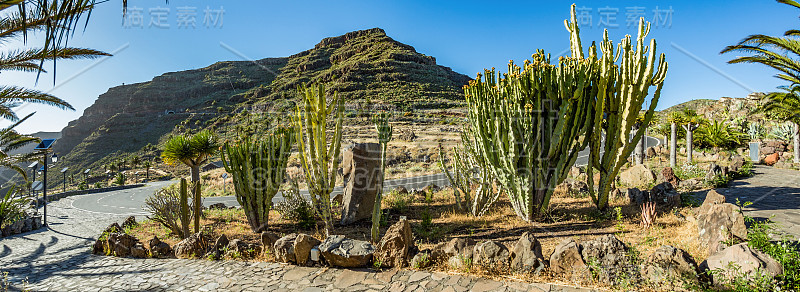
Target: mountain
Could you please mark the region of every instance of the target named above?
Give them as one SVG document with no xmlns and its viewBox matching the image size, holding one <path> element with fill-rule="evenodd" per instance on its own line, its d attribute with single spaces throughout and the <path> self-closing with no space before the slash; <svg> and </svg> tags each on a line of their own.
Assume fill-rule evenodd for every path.
<svg viewBox="0 0 800 292">
<path fill-rule="evenodd" d="M 204 68 L 163 74 L 147 82 L 117 86 L 98 97 L 94 104 L 87 108 L 79 119 L 71 122 L 62 131 L 62 136 L 53 147 L 73 169 L 95 168 L 102 164 L 135 153 L 153 152 L 171 133 L 211 128 L 218 132 L 240 131 L 242 123 L 251 123 L 254 108 L 284 111 L 292 108 L 297 86 L 304 82 L 325 82 L 328 93 L 336 91 L 350 104 L 362 104 L 366 101 L 391 104 L 405 111 L 420 109 L 459 107 L 463 102 L 462 88 L 471 78 L 436 64 L 435 58 L 417 52 L 413 47 L 393 40 L 380 27 L 323 39 L 313 48 L 285 58 L 270 58 L 253 61 L 231 61 L 219 62 Z"/>
</svg>

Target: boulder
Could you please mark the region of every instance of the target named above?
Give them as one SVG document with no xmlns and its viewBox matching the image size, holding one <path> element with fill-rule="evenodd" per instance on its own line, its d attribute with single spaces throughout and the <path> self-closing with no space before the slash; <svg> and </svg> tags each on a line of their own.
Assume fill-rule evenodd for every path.
<svg viewBox="0 0 800 292">
<path fill-rule="evenodd" d="M 559 243 L 555 248 L 553 253 L 550 256 L 550 270 L 556 275 L 566 276 L 569 280 L 575 280 L 579 281 L 586 278 L 588 272 L 588 268 L 581 255 L 581 247 L 574 239 L 568 238 Z"/>
<path fill-rule="evenodd" d="M 350 268 L 365 267 L 372 261 L 375 248 L 370 242 L 355 240 L 346 238 L 342 235 L 331 235 L 322 242 L 318 247 L 322 255 L 329 265 L 339 267 Z"/>
<path fill-rule="evenodd" d="M 638 270 L 631 266 L 627 253 L 627 248 L 624 243 L 611 234 L 608 234 L 589 241 L 583 242 L 580 249 L 581 255 L 584 262 L 589 263 L 589 268 L 596 277 L 598 281 L 611 285 L 617 285 L 623 277 L 627 277 L 627 279 L 635 282 Z"/>
<path fill-rule="evenodd" d="M 225 234 L 221 234 L 215 241 L 214 246 L 213 248 L 217 250 L 221 250 L 225 248 L 226 248 L 229 243 L 230 242 Z"/>
<path fill-rule="evenodd" d="M 111 223 L 103 232 L 103 234 L 105 234 L 121 232 L 123 231 L 123 229 L 120 225 L 116 223 Z"/>
<path fill-rule="evenodd" d="M 267 231 L 263 231 L 261 234 L 261 242 L 262 246 L 268 250 L 269 252 L 273 252 L 273 248 L 274 244 L 279 238 L 276 234 Z"/>
<path fill-rule="evenodd" d="M 669 182 L 673 187 L 681 185 L 680 184 L 680 180 L 675 174 L 673 168 L 672 168 L 668 166 L 664 168 L 663 168 L 661 172 L 661 177 L 662 177 L 664 181 Z"/>
<path fill-rule="evenodd" d="M 744 158 L 742 156 L 738 155 L 733 155 L 730 160 L 729 169 L 732 172 L 737 172 L 741 169 L 745 162 Z"/>
<path fill-rule="evenodd" d="M 670 290 L 675 290 L 683 287 L 687 284 L 694 284 L 698 283 L 698 276 L 699 272 L 697 263 L 686 251 L 672 246 L 665 245 L 660 247 L 647 258 L 641 268 L 641 274 L 645 280 L 651 283 Z"/>
<path fill-rule="evenodd" d="M 770 256 L 748 246 L 746 242 L 732 246 L 712 255 L 703 262 L 700 266 L 701 271 L 718 271 L 711 274 L 713 284 L 720 286 L 725 284 L 738 277 L 744 277 L 752 279 L 760 275 L 774 277 L 783 273 L 783 269 L 782 265 Z"/>
<path fill-rule="evenodd" d="M 167 257 L 172 256 L 172 248 L 167 243 L 160 241 L 158 237 L 154 236 L 153 238 L 149 240 L 148 244 L 150 251 L 151 257 Z"/>
<path fill-rule="evenodd" d="M 720 166 L 715 163 L 711 163 L 706 174 L 705 179 L 706 181 L 710 181 L 719 176 L 723 176 L 727 175 L 728 169 L 727 167 Z"/>
<path fill-rule="evenodd" d="M 776 149 L 774 147 L 764 146 L 765 147 L 761 147 L 759 153 L 763 155 L 770 155 L 776 153 Z"/>
<path fill-rule="evenodd" d="M 407 265 L 408 263 L 410 251 L 414 248 L 414 242 L 411 227 L 408 220 L 402 219 L 390 227 L 378 244 L 375 254 L 375 261 L 380 262 L 383 267 L 392 267 L 401 268 Z"/>
<path fill-rule="evenodd" d="M 694 190 L 702 188 L 703 184 L 704 183 L 700 180 L 696 178 L 689 178 L 691 179 L 684 180 L 679 182 L 679 187 L 686 190 Z"/>
<path fill-rule="evenodd" d="M 342 170 L 344 185 L 344 190 L 342 200 L 341 224 L 346 225 L 351 224 L 359 220 L 371 218 L 376 196 L 379 186 L 378 180 L 381 176 L 380 158 L 381 156 L 381 146 L 377 143 L 357 143 L 346 148 L 343 153 Z"/>
<path fill-rule="evenodd" d="M 474 247 L 476 243 L 473 239 L 469 238 L 454 238 L 449 241 L 445 243 L 437 245 L 432 249 L 431 254 L 431 259 L 435 262 L 441 262 L 446 261 L 450 258 L 455 256 L 466 255 L 468 254 L 471 259 L 473 253 Z"/>
<path fill-rule="evenodd" d="M 726 248 L 724 242 L 734 237 L 742 240 L 747 238 L 747 230 L 744 222 L 744 218 L 739 207 L 735 205 L 724 202 L 724 197 L 712 189 L 708 194 L 704 202 L 696 211 L 696 216 L 700 243 L 708 248 L 708 254 L 711 255 Z"/>
<path fill-rule="evenodd" d="M 292 233 L 281 238 L 277 240 L 274 244 L 273 248 L 275 257 L 277 261 L 287 263 L 297 263 L 294 248 L 294 244 L 298 236 L 296 233 Z"/>
<path fill-rule="evenodd" d="M 649 193 L 646 191 L 639 190 L 638 188 L 628 188 L 626 194 L 627 194 L 628 204 L 632 204 L 639 205 L 648 200 L 649 200 Z"/>
<path fill-rule="evenodd" d="M 489 240 L 475 245 L 473 252 L 473 265 L 479 266 L 488 271 L 507 271 L 509 267 L 509 260 L 510 254 L 507 248 L 503 245 L 491 240 Z"/>
<path fill-rule="evenodd" d="M 260 252 L 256 249 L 255 245 L 248 244 L 244 242 L 239 239 L 234 239 L 229 242 L 225 248 L 225 256 L 228 258 L 234 258 L 251 257 Z"/>
<path fill-rule="evenodd" d="M 108 234 L 105 246 L 106 250 L 112 251 L 112 254 L 119 257 L 126 257 L 131 255 L 131 248 L 138 244 L 138 240 L 134 237 L 128 234 L 119 232 L 121 233 L 112 233 Z"/>
<path fill-rule="evenodd" d="M 174 253 L 176 257 L 181 258 L 195 258 L 201 256 L 203 256 L 208 248 L 208 239 L 201 233 L 194 233 L 185 239 L 174 245 Z"/>
<path fill-rule="evenodd" d="M 219 202 L 221 203 L 216 203 L 209 205 L 208 209 L 211 210 L 225 210 L 229 208 L 225 205 L 226 204 Z"/>
<path fill-rule="evenodd" d="M 668 182 L 664 182 L 657 185 L 649 191 L 649 201 L 655 202 L 660 206 L 665 206 L 669 208 L 674 207 L 679 207 L 681 204 L 681 198 L 679 193 L 674 189 L 672 184 Z"/>
<path fill-rule="evenodd" d="M 779 153 L 774 153 L 767 155 L 764 159 L 764 163 L 769 166 L 772 166 L 776 164 L 779 160 Z"/>
<path fill-rule="evenodd" d="M 130 252 L 132 257 L 137 258 L 147 258 L 148 256 L 148 252 L 141 243 L 137 243 L 132 247 L 130 248 Z"/>
<path fill-rule="evenodd" d="M 420 269 L 425 268 L 431 265 L 432 263 L 431 258 L 431 254 L 430 250 L 423 250 L 418 253 L 413 257 L 409 263 L 410 268 Z"/>
<path fill-rule="evenodd" d="M 543 256 L 542 257 L 541 245 L 537 238 L 531 233 L 525 232 L 516 243 L 510 253 L 511 261 L 511 269 L 516 272 L 521 273 L 539 274 L 545 267 Z"/>
<path fill-rule="evenodd" d="M 122 228 L 125 229 L 129 229 L 134 227 L 138 225 L 138 224 L 134 216 L 130 216 L 126 218 L 126 219 L 121 225 Z"/>
<path fill-rule="evenodd" d="M 309 262 L 311 250 L 322 242 L 317 239 L 307 234 L 298 234 L 294 242 L 294 253 L 296 260 L 297 265 L 306 266 Z"/>
<path fill-rule="evenodd" d="M 655 148 L 651 146 L 652 147 L 648 147 L 646 151 L 646 157 L 648 158 L 652 158 L 657 156 L 657 152 Z"/>
<path fill-rule="evenodd" d="M 645 166 L 640 164 L 630 168 L 621 173 L 619 178 L 621 183 L 627 186 L 632 187 L 645 187 L 655 182 L 656 179 L 652 171 Z"/>
</svg>

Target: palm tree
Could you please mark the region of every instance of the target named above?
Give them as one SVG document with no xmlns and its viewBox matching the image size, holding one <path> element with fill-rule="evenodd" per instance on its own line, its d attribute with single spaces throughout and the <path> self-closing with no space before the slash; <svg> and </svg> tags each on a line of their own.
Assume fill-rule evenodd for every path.
<svg viewBox="0 0 800 292">
<path fill-rule="evenodd" d="M 150 160 L 146 160 L 144 163 L 144 167 L 146 168 L 146 181 L 149 181 L 149 171 L 152 165 Z"/>
<path fill-rule="evenodd" d="M 200 167 L 207 162 L 208 158 L 215 154 L 219 148 L 218 138 L 206 129 L 192 136 L 182 135 L 174 136 L 166 143 L 162 152 L 161 156 L 165 163 L 173 165 L 179 162 L 191 167 L 191 177 L 193 185 L 194 219 L 194 233 L 199 232 L 199 223 L 201 203 L 200 200 Z"/>
<path fill-rule="evenodd" d="M 677 127 L 679 124 L 683 124 L 683 118 L 680 112 L 671 112 L 668 117 L 668 120 L 670 124 L 670 167 L 676 167 L 677 165 L 676 153 L 677 145 Z"/>
<path fill-rule="evenodd" d="M 7 153 L 9 152 L 29 144 L 29 143 L 40 142 L 39 138 L 21 134 L 17 132 L 14 128 L 32 116 L 33 112 L 22 119 L 7 127 L 0 129 L 0 168 L 8 168 L 13 170 L 22 175 L 23 179 L 27 180 L 27 175 L 25 170 L 19 164 L 32 161 L 36 159 L 35 153 L 11 155 Z"/>
<path fill-rule="evenodd" d="M 791 86 L 785 86 L 777 87 L 784 92 L 773 92 L 769 93 L 762 98 L 760 106 L 755 110 L 769 115 L 772 118 L 784 121 L 791 122 L 793 126 L 792 132 L 793 140 L 793 147 L 794 153 L 793 162 L 800 163 L 800 137 L 800 131 L 798 131 L 798 124 L 800 124 L 800 84 L 794 84 Z"/>
<path fill-rule="evenodd" d="M 800 39 L 795 38 L 800 35 L 800 30 L 787 30 L 782 37 L 776 37 L 759 34 L 749 36 L 742 40 L 738 44 L 726 47 L 721 53 L 726 53 L 731 52 L 752 54 L 749 56 L 743 56 L 735 58 L 728 62 L 732 64 L 739 63 L 754 63 L 766 65 L 780 71 L 775 77 L 788 81 L 792 84 L 800 84 L 800 63 L 796 60 L 800 55 Z M 800 8 L 800 3 L 793 0 L 777 0 L 777 2 L 789 5 L 796 8 Z"/>
<path fill-rule="evenodd" d="M 43 66 L 45 60 L 53 61 L 53 70 L 58 59 L 70 59 L 95 58 L 101 56 L 109 56 L 109 54 L 100 51 L 89 49 L 67 47 L 67 43 L 82 16 L 94 9 L 95 1 L 91 0 L 32 0 L 28 1 L 20 0 L 0 0 L 0 11 L 16 7 L 18 11 L 5 13 L 0 19 L 0 44 L 19 41 L 20 37 L 27 48 L 16 50 L 0 50 L 0 71 L 13 71 L 34 72 L 38 74 L 46 72 Z M 36 103 L 49 105 L 64 109 L 75 110 L 69 103 L 50 94 L 39 91 L 11 85 L 2 85 L 0 89 L 0 117 L 13 121 L 20 120 L 12 109 L 24 103 Z M 27 35 L 36 32 L 44 32 L 43 47 L 29 47 Z"/>
<path fill-rule="evenodd" d="M 742 40 L 738 44 L 726 47 L 721 53 L 733 52 L 751 54 L 748 56 L 743 56 L 732 59 L 729 63 L 753 63 L 766 65 L 779 71 L 776 77 L 790 82 L 790 90 L 785 91 L 794 94 L 794 89 L 800 82 L 800 61 L 796 60 L 800 57 L 800 39 L 796 38 L 800 35 L 800 30 L 793 29 L 786 31 L 782 37 L 769 36 L 760 34 L 751 35 Z M 793 143 L 794 145 L 794 162 L 800 162 L 800 131 L 796 120 L 790 120 L 794 125 Z M 800 8 L 800 3 L 793 0 L 778 0 L 776 1 L 796 8 Z M 764 100 L 770 100 L 775 98 L 780 99 L 781 93 L 777 93 L 769 98 L 765 97 Z"/>
</svg>

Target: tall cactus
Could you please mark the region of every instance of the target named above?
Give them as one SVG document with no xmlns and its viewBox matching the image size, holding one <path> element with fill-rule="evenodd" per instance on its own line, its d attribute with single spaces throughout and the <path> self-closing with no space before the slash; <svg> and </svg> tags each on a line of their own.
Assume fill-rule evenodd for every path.
<svg viewBox="0 0 800 292">
<path fill-rule="evenodd" d="M 341 147 L 341 135 L 344 107 L 344 102 L 335 91 L 330 102 L 326 101 L 324 84 L 310 85 L 303 84 L 298 87 L 299 100 L 293 122 L 295 130 L 296 140 L 298 144 L 300 161 L 303 168 L 312 202 L 318 215 L 325 221 L 325 228 L 326 236 L 330 235 L 333 225 L 330 195 L 335 185 Z M 328 142 L 327 124 L 329 115 L 332 115 L 335 120 L 332 139 Z"/>
<path fill-rule="evenodd" d="M 559 58 L 557 66 L 550 64 L 550 57 L 540 50 L 532 56 L 532 61 L 526 60 L 523 69 L 510 62 L 507 73 L 499 77 L 494 70 L 485 70 L 485 80 L 480 74 L 464 88 L 468 109 L 470 130 L 475 134 L 475 151 L 486 164 L 486 169 L 497 180 L 508 195 L 515 213 L 524 220 L 530 221 L 547 210 L 550 198 L 556 185 L 565 179 L 570 168 L 576 161 L 579 151 L 587 145 L 585 134 L 592 121 L 585 118 L 591 116 L 593 90 L 592 83 L 598 70 L 595 62 L 588 62 L 581 58 Z M 580 51 L 579 43 L 572 41 L 573 51 Z"/>
<path fill-rule="evenodd" d="M 378 242 L 379 238 L 379 229 L 380 221 L 383 186 L 385 175 L 386 156 L 388 144 L 392 137 L 393 128 L 389 123 L 389 113 L 383 112 L 375 115 L 373 118 L 378 136 L 378 141 L 381 147 L 381 169 L 378 188 L 376 194 L 372 217 L 372 242 Z"/>
<path fill-rule="evenodd" d="M 188 202 L 188 183 L 185 178 L 181 178 L 180 183 L 180 195 L 179 199 L 180 207 L 180 217 L 182 236 L 184 238 L 188 237 L 189 235 L 190 209 Z"/>
<path fill-rule="evenodd" d="M 258 233 L 265 230 L 268 226 L 269 212 L 272 206 L 272 200 L 283 182 L 287 164 L 294 142 L 294 132 L 292 128 L 278 127 L 266 136 L 256 141 L 246 138 L 232 145 L 227 141 L 221 153 L 222 161 L 226 171 L 232 174 L 232 179 L 235 189 L 235 196 L 245 213 L 252 231 Z"/>
<path fill-rule="evenodd" d="M 631 36 L 627 35 L 615 49 L 612 42 L 608 38 L 608 32 L 604 31 L 603 40 L 600 46 L 602 55 L 598 60 L 600 64 L 600 73 L 596 79 L 596 98 L 593 114 L 593 128 L 589 131 L 590 143 L 589 161 L 592 167 L 587 167 L 588 182 L 591 197 L 598 208 L 604 211 L 608 206 L 608 198 L 613 183 L 622 167 L 627 161 L 636 145 L 643 137 L 646 127 L 637 127 L 637 125 L 648 125 L 652 119 L 660 95 L 667 69 L 664 53 L 660 55 L 656 64 L 656 43 L 653 39 L 647 47 L 644 42 L 651 26 L 641 18 L 639 23 L 636 44 L 632 43 Z M 573 3 L 571 21 L 564 21 L 572 36 L 572 40 L 580 42 L 574 4 Z M 657 87 L 641 120 L 637 121 L 651 85 Z M 593 172 L 596 168 L 601 173 L 597 194 L 594 190 Z M 579 57 L 577 53 L 583 54 L 573 50 L 573 57 Z M 588 58 L 592 61 L 598 56 L 594 54 Z M 601 138 L 604 133 L 605 139 Z"/>
<path fill-rule="evenodd" d="M 483 215 L 492 205 L 498 198 L 501 192 L 494 190 L 494 180 L 486 167 L 485 163 L 475 152 L 475 139 L 467 126 L 462 134 L 462 147 L 453 147 L 453 153 L 452 164 L 453 171 L 452 175 L 444 161 L 444 154 L 440 145 L 439 150 L 440 158 L 439 165 L 442 171 L 446 176 L 454 189 L 454 196 L 456 200 L 456 205 L 459 210 L 468 212 L 472 215 L 478 217 Z M 474 196 L 472 190 L 475 189 Z"/>
</svg>

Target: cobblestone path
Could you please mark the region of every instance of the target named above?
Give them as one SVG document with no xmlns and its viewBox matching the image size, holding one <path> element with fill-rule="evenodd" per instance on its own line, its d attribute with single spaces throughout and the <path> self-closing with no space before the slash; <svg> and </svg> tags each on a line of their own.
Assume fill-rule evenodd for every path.
<svg viewBox="0 0 800 292">
<path fill-rule="evenodd" d="M 12 290 L 53 291 L 297 291 L 491 291 L 586 291 L 582 289 L 548 284 L 510 282 L 501 282 L 473 277 L 409 270 L 377 272 L 369 270 L 355 270 L 299 267 L 274 263 L 168 259 L 139 259 L 96 256 L 89 252 L 97 234 L 110 223 L 123 221 L 124 216 L 93 213 L 72 208 L 72 198 L 66 198 L 48 205 L 50 229 L 42 229 L 33 232 L 0 239 L 0 271 L 8 272 Z M 22 283 L 27 277 L 27 284 Z"/>
<path fill-rule="evenodd" d="M 781 230 L 785 232 L 796 240 L 800 239 L 800 171 L 781 169 L 759 165 L 754 168 L 755 175 L 750 177 L 733 181 L 728 188 L 716 190 L 726 196 L 728 203 L 735 203 L 737 198 L 743 203 L 748 201 L 754 203 L 743 209 L 744 214 L 759 219 L 771 219 L 777 222 Z"/>
</svg>

